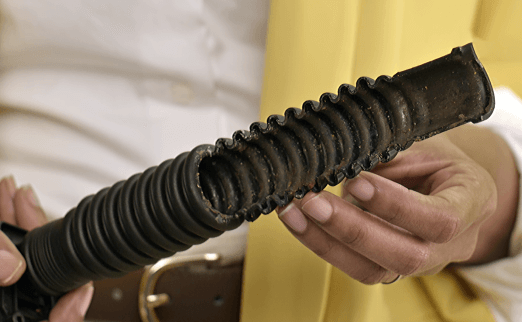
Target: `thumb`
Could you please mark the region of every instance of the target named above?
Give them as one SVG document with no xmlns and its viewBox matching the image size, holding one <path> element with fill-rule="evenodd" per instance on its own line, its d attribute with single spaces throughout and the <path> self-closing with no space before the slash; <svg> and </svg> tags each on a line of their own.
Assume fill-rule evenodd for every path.
<svg viewBox="0 0 522 322">
<path fill-rule="evenodd" d="M 14 245 L 4 233 L 0 232 L 0 286 L 7 286 L 11 285 L 17 281 L 21 276 L 25 270 L 26 266 L 24 258 L 22 256 Z"/>
</svg>

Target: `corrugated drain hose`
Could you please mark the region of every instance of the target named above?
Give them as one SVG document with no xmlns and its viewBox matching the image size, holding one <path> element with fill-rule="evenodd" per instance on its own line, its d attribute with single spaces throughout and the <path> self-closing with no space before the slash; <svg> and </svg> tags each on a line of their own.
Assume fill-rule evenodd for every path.
<svg viewBox="0 0 522 322">
<path fill-rule="evenodd" d="M 245 220 L 254 221 L 262 213 L 266 214 L 296 198 L 301 198 L 309 191 L 320 191 L 327 185 L 336 185 L 346 178 L 353 178 L 363 170 L 371 170 L 379 161 L 386 162 L 413 143 L 468 122 L 481 122 L 493 113 L 494 99 L 492 88 L 484 69 L 475 55 L 472 44 L 454 49 L 450 54 L 417 67 L 390 76 L 382 76 L 376 79 L 360 78 L 355 86 L 341 84 L 337 94 L 325 93 L 318 101 L 305 101 L 302 110 L 290 107 L 283 116 L 273 115 L 264 123 L 254 122 L 248 131 L 236 131 L 230 139 L 218 139 L 215 145 L 203 145 L 131 177 L 84 199 L 63 218 L 29 232 L 18 246 L 26 258 L 28 267 L 22 283 L 31 286 L 25 291 L 56 296 L 94 280 L 119 277 L 237 227 Z"/>
</svg>

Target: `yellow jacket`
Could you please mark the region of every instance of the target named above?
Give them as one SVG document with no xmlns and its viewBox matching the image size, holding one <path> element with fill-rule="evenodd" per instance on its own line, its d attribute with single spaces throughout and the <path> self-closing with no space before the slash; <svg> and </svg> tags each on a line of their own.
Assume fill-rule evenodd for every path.
<svg viewBox="0 0 522 322">
<path fill-rule="evenodd" d="M 317 99 L 322 92 L 335 92 L 341 83 L 353 84 L 359 76 L 376 77 L 383 74 L 390 75 L 449 53 L 453 47 L 472 42 L 494 85 L 508 85 L 522 97 L 522 23 L 522 0 L 449 0 L 427 1 L 405 0 L 272 0 L 268 34 L 264 85 L 261 112 L 261 121 L 271 114 L 281 114 L 285 108 L 299 106 L 307 99 Z M 242 320 L 246 322 L 285 321 L 311 322 L 328 321 L 386 322 L 391 321 L 493 321 L 493 317 L 486 306 L 462 279 L 448 270 L 431 277 L 407 278 L 391 285 L 366 286 L 354 281 L 317 257 L 292 237 L 278 220 L 275 213 L 261 218 L 251 225 L 245 268 L 242 308 Z"/>
</svg>

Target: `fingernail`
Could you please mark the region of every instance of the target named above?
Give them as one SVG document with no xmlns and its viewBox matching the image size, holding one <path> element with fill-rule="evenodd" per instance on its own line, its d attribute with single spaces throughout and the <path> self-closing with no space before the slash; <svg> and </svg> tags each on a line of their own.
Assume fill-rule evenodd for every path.
<svg viewBox="0 0 522 322">
<path fill-rule="evenodd" d="M 7 176 L 9 177 L 4 178 L 6 185 L 8 191 L 11 197 L 14 197 L 16 190 L 16 185 L 13 177 L 11 176 Z"/>
<path fill-rule="evenodd" d="M 93 287 L 92 283 L 90 283 L 83 286 L 82 287 L 81 294 L 78 299 L 78 307 L 80 315 L 84 317 L 86 314 L 91 303 L 94 291 L 94 287 Z"/>
<path fill-rule="evenodd" d="M 317 221 L 321 223 L 325 223 L 332 215 L 333 209 L 330 203 L 320 194 L 307 201 L 303 206 L 303 209 L 309 216 L 313 218 Z"/>
<path fill-rule="evenodd" d="M 34 207 L 40 208 L 40 204 L 36 196 L 32 187 L 28 185 L 29 186 L 24 186 L 21 188 L 23 192 L 25 199 Z"/>
<path fill-rule="evenodd" d="M 369 201 L 374 196 L 375 190 L 374 186 L 367 180 L 360 176 L 353 179 L 347 181 L 345 187 L 346 191 L 357 199 L 364 201 Z"/>
<path fill-rule="evenodd" d="M 279 212 L 279 217 L 289 228 L 298 233 L 301 233 L 305 231 L 307 226 L 307 220 L 301 211 L 297 209 L 295 205 L 291 203 L 280 213 Z"/>
<path fill-rule="evenodd" d="M 5 285 L 11 281 L 17 274 L 23 265 L 23 261 L 19 258 L 15 256 L 11 253 L 5 250 L 0 250 L 0 281 L 2 285 Z"/>
</svg>

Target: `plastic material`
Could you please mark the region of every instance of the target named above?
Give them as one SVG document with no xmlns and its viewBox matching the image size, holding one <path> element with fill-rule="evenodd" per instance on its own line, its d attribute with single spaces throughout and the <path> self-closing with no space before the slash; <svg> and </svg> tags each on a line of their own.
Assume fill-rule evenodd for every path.
<svg viewBox="0 0 522 322">
<path fill-rule="evenodd" d="M 380 161 L 387 162 L 413 143 L 468 122 L 481 122 L 493 113 L 494 99 L 492 88 L 484 69 L 475 55 L 472 44 L 454 49 L 450 54 L 417 67 L 398 73 L 392 77 L 382 76 L 375 80 L 360 77 L 355 86 L 341 85 L 337 94 L 324 93 L 318 102 L 308 101 L 303 104 L 303 109 L 289 108 L 283 116 L 273 115 L 264 123 L 253 123 L 248 131 L 236 131 L 231 139 L 219 139 L 215 145 L 203 145 L 129 178 L 84 199 L 63 218 L 29 232 L 19 246 L 27 261 L 28 270 L 24 277 L 39 293 L 57 296 L 89 281 L 121 276 L 237 227 L 245 220 L 254 221 L 262 213 L 266 214 L 296 198 L 301 198 L 309 191 L 320 191 L 327 185 L 335 185 L 347 178 L 353 178 L 363 170 L 370 170 Z"/>
</svg>

